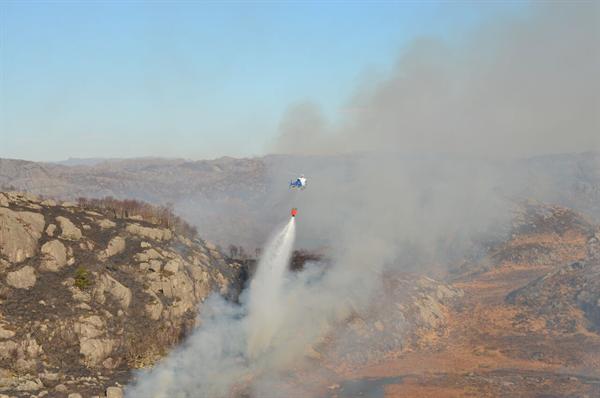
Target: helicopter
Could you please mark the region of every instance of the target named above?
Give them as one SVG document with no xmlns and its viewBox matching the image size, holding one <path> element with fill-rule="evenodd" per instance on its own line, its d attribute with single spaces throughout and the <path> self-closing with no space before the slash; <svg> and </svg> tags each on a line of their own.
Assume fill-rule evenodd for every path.
<svg viewBox="0 0 600 398">
<path fill-rule="evenodd" d="M 305 189 L 307 185 L 307 181 L 306 176 L 302 175 L 295 180 L 290 181 L 289 189 Z"/>
</svg>

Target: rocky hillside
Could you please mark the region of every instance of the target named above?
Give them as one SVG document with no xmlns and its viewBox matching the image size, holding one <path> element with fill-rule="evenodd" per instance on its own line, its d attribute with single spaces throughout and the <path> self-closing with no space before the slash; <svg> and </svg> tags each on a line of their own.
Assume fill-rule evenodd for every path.
<svg viewBox="0 0 600 398">
<path fill-rule="evenodd" d="M 403 352 L 421 347 L 433 348 L 438 340 L 447 333 L 448 319 L 448 308 L 462 296 L 463 292 L 444 283 L 422 276 L 391 273 L 387 273 L 384 278 L 382 289 L 376 293 L 369 307 L 365 310 L 354 314 L 348 319 L 341 335 L 335 336 L 334 345 L 323 347 L 326 360 L 334 366 L 353 368 L 379 362 L 384 358 L 390 358 L 399 355 Z"/>
<path fill-rule="evenodd" d="M 512 230 L 508 239 L 492 245 L 483 257 L 464 262 L 450 271 L 456 277 L 463 278 L 495 268 L 524 265 L 549 266 L 555 267 L 585 258 L 587 251 L 588 239 L 594 235 L 594 226 L 585 218 L 571 209 L 560 206 L 553 206 L 535 202 L 522 203 L 516 211 L 512 224 Z"/>
<path fill-rule="evenodd" d="M 121 389 L 114 387 L 127 380 L 130 369 L 150 365 L 162 356 L 196 324 L 198 307 L 212 291 L 235 296 L 238 286 L 229 282 L 238 279 L 239 264 L 226 262 L 220 252 L 211 244 L 135 217 L 114 218 L 115 214 L 102 209 L 86 209 L 72 203 L 43 200 L 28 194 L 0 192 L 0 392 L 12 397 L 51 396 L 101 396 L 118 397 Z"/>
<path fill-rule="evenodd" d="M 367 311 L 350 319 L 346 334 L 341 337 L 349 344 L 332 342 L 330 356 L 323 359 L 324 368 L 293 380 L 308 392 L 297 396 L 324 396 L 333 398 L 368 397 L 404 398 L 409 397 L 531 397 L 600 397 L 600 335 L 598 325 L 600 306 L 600 228 L 572 210 L 559 206 L 528 204 L 517 214 L 511 236 L 505 241 L 493 246 L 477 263 L 466 262 L 460 273 L 452 275 L 452 282 L 444 283 L 423 277 L 404 275 L 384 275 L 384 287 Z"/>
<path fill-rule="evenodd" d="M 559 330 L 565 332 L 575 332 L 581 328 L 596 332 L 600 331 L 600 231 L 590 237 L 588 241 L 588 256 L 583 260 L 564 265 L 531 282 L 525 286 L 510 293 L 507 297 L 507 302 L 523 306 L 543 317 L 549 330 Z"/>
</svg>

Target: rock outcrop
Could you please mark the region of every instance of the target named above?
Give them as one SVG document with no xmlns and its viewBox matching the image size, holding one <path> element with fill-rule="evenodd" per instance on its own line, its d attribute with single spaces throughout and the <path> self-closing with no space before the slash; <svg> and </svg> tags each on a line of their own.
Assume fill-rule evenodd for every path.
<svg viewBox="0 0 600 398">
<path fill-rule="evenodd" d="M 43 215 L 41 214 L 29 211 L 16 211 L 4 207 L 0 207 L 0 253 L 12 262 L 17 263 L 21 262 L 35 254 L 38 248 L 38 240 L 40 239 L 45 223 Z"/>
<path fill-rule="evenodd" d="M 19 289 L 28 289 L 34 286 L 36 282 L 36 277 L 34 268 L 30 266 L 25 266 L 14 271 L 6 273 L 6 283 L 10 286 Z"/>
<path fill-rule="evenodd" d="M 514 219 L 511 232 L 509 238 L 492 244 L 484 258 L 471 261 L 466 261 L 450 271 L 456 276 L 461 277 L 484 272 L 494 268 L 509 266 L 529 265 L 538 266 L 557 266 L 584 259 L 587 254 L 587 241 L 593 233 L 593 225 L 580 215 L 572 210 L 559 206 L 551 206 L 538 203 L 526 203 L 519 207 Z"/>
<path fill-rule="evenodd" d="M 65 246 L 58 240 L 51 240 L 42 245 L 41 249 L 42 257 L 41 261 L 40 270 L 47 271 L 56 272 L 60 270 L 61 268 L 67 264 L 67 254 Z"/>
<path fill-rule="evenodd" d="M 376 362 L 392 354 L 399 355 L 404 351 L 422 347 L 435 348 L 437 341 L 447 333 L 447 316 L 449 307 L 463 296 L 463 292 L 459 289 L 427 277 L 408 274 L 388 273 L 383 279 L 383 285 L 373 299 L 369 307 L 353 313 L 348 320 L 348 326 L 342 336 L 337 336 L 335 344 L 331 347 L 325 345 L 321 351 L 336 363 L 344 363 L 348 366 L 361 366 Z"/>
<path fill-rule="evenodd" d="M 590 330 L 600 331 L 600 261 L 588 262 L 582 261 L 566 265 L 528 284 L 524 287 L 511 292 L 507 297 L 507 302 L 527 307 L 546 320 L 547 330 L 559 330 L 565 332 L 576 332 L 580 325 Z M 584 317 L 578 316 L 580 312 Z"/>
<path fill-rule="evenodd" d="M 67 240 L 79 240 L 82 236 L 81 230 L 73 224 L 73 222 L 67 217 L 60 216 L 56 218 L 56 222 L 57 221 L 60 227 L 61 231 L 60 237 Z"/>
<path fill-rule="evenodd" d="M 0 209 L 0 391 L 12 397 L 28 397 L 32 394 L 54 396 L 122 396 L 122 390 L 113 384 L 125 381 L 130 369 L 149 365 L 159 359 L 195 325 L 199 306 L 212 291 L 230 295 L 228 280 L 239 274 L 239 264 L 226 262 L 218 251 L 192 236 L 183 236 L 168 229 L 140 219 L 117 218 L 105 209 L 94 210 L 70 204 L 65 205 L 24 194 L 11 192 L 0 194 L 3 203 Z"/>
<path fill-rule="evenodd" d="M 124 251 L 126 246 L 126 243 L 125 239 L 119 236 L 116 236 L 110 240 L 107 247 L 103 253 L 103 256 L 107 258 L 111 257 Z"/>
<path fill-rule="evenodd" d="M 584 249 L 579 260 L 562 265 L 522 287 L 511 292 L 506 299 L 508 303 L 526 307 L 545 319 L 548 330 L 560 330 L 564 332 L 574 332 L 581 326 L 591 330 L 600 331 L 600 231 L 596 231 L 592 228 L 586 228 L 587 237 L 584 241 Z"/>
<path fill-rule="evenodd" d="M 145 238 L 162 241 L 165 240 L 170 240 L 172 237 L 172 233 L 169 229 L 163 228 L 164 229 L 154 228 L 150 228 L 142 226 L 134 223 L 127 225 L 126 231 L 132 234 Z"/>
</svg>

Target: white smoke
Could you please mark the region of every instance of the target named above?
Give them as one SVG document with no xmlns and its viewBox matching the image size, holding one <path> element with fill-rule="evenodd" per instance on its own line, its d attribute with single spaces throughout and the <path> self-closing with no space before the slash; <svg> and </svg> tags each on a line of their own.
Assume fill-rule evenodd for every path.
<svg viewBox="0 0 600 398">
<path fill-rule="evenodd" d="M 282 296 L 286 275 L 286 271 L 290 261 L 295 235 L 295 218 L 292 217 L 284 230 L 269 243 L 259 263 L 256 274 L 251 283 L 247 298 L 248 318 L 248 348 L 247 352 L 250 359 L 255 359 L 266 350 L 283 321 L 286 309 L 283 305 Z"/>
<path fill-rule="evenodd" d="M 259 263 L 256 274 L 241 301 L 241 306 L 231 303 L 214 294 L 202 305 L 201 314 L 202 323 L 184 343 L 153 369 L 148 372 L 140 374 L 139 382 L 126 391 L 127 398 L 135 398 L 223 397 L 228 396 L 234 383 L 243 381 L 264 370 L 264 364 L 272 364 L 273 360 L 264 360 L 274 342 L 281 326 L 285 321 L 284 285 L 287 277 L 287 270 L 292 253 L 295 234 L 295 219 L 291 218 L 285 227 L 270 240 Z"/>
</svg>

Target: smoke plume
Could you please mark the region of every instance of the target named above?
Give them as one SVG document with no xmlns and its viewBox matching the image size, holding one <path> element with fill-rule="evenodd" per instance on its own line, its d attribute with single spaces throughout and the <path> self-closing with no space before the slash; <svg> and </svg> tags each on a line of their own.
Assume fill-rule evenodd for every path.
<svg viewBox="0 0 600 398">
<path fill-rule="evenodd" d="M 316 106 L 304 103 L 290 108 L 281 125 L 282 133 L 274 149 L 279 152 L 301 154 L 361 151 L 432 152 L 475 154 L 479 156 L 526 156 L 551 153 L 586 151 L 600 146 L 600 79 L 596 76 L 600 66 L 600 7 L 597 2 L 570 2 L 534 3 L 525 16 L 491 20 L 459 44 L 448 44 L 436 38 L 422 38 L 413 42 L 399 57 L 392 75 L 375 85 L 359 90 L 348 103 L 348 116 L 338 125 L 330 126 Z"/>
<path fill-rule="evenodd" d="M 600 54 L 598 50 L 599 8 L 597 2 L 552 3 L 534 3 L 525 16 L 491 20 L 460 44 L 449 45 L 433 38 L 417 40 L 403 51 L 391 76 L 371 87 L 360 89 L 349 102 L 350 115 L 339 123 L 330 124 L 316 105 L 305 103 L 291 107 L 281 123 L 281 135 L 273 147 L 275 151 L 299 156 L 272 159 L 272 192 L 268 209 L 298 207 L 298 239 L 305 245 L 328 246 L 332 264 L 325 270 L 309 265 L 301 272 L 269 280 L 260 268 L 246 295 L 246 304 L 239 308 L 214 297 L 201 308 L 202 325 L 187 342 L 128 394 L 132 397 L 190 396 L 215 397 L 226 396 L 235 382 L 247 381 L 256 397 L 276 397 L 271 387 L 287 369 L 301 367 L 306 354 L 324 337 L 335 338 L 349 315 L 364 310 L 387 268 L 440 273 L 457 258 L 506 232 L 511 215 L 511 197 L 519 192 L 499 189 L 523 178 L 510 167 L 516 156 L 599 149 Z M 291 170 L 308 175 L 307 190 L 290 193 L 285 187 Z M 284 396 L 308 396 L 293 389 Z M 306 155 L 330 154 L 328 163 L 320 157 Z M 169 394 L 160 395 L 161 387 L 167 385 Z"/>
<path fill-rule="evenodd" d="M 202 324 L 190 338 L 164 361 L 142 377 L 141 381 L 127 392 L 128 397 L 140 398 L 203 397 L 218 397 L 227 396 L 234 383 L 278 365 L 276 358 L 270 350 L 272 346 L 277 346 L 281 343 L 276 341 L 285 317 L 284 287 L 295 236 L 295 221 L 292 217 L 285 227 L 269 241 L 251 284 L 240 300 L 241 306 L 226 301 L 216 294 L 212 296 L 203 304 L 201 315 Z"/>
</svg>

